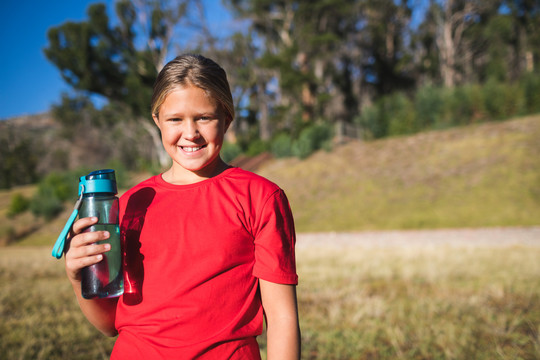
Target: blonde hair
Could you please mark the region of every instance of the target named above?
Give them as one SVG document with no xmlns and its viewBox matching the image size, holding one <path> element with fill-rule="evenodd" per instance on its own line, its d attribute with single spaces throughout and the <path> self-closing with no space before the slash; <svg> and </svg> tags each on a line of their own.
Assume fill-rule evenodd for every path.
<svg viewBox="0 0 540 360">
<path fill-rule="evenodd" d="M 172 91 L 179 87 L 195 86 L 200 88 L 210 97 L 216 99 L 232 122 L 235 114 L 232 96 L 225 71 L 216 63 L 212 60 L 201 55 L 186 54 L 177 57 L 166 65 L 160 72 L 154 84 L 151 102 L 151 111 L 154 116 L 158 117 L 159 110 L 165 99 Z"/>
</svg>

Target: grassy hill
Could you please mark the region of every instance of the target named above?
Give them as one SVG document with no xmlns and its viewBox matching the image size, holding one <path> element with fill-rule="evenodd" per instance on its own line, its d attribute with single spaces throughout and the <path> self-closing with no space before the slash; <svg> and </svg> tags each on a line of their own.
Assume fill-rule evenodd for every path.
<svg viewBox="0 0 540 360">
<path fill-rule="evenodd" d="M 296 159 L 274 160 L 267 164 L 258 172 L 279 184 L 288 194 L 299 232 L 462 227 L 525 226 L 540 224 L 540 115 L 503 122 L 490 123 L 367 142 L 353 142 L 337 148 L 331 153 L 320 152 L 302 162 Z"/>
<path fill-rule="evenodd" d="M 502 122 L 490 123 L 367 142 L 351 142 L 335 148 L 332 152 L 318 152 L 306 160 L 290 159 L 275 159 L 266 162 L 256 171 L 282 186 L 288 195 L 299 232 L 380 230 L 385 229 L 414 229 L 466 227 L 519 226 L 540 225 L 540 116 L 533 116 Z M 11 197 L 16 191 L 30 197 L 35 188 L 31 186 L 0 192 L 0 243 L 9 238 L 17 238 L 16 243 L 24 245 L 52 245 L 71 210 L 71 204 L 57 220 L 46 222 L 35 219 L 28 213 L 9 219 L 6 214 Z"/>
</svg>

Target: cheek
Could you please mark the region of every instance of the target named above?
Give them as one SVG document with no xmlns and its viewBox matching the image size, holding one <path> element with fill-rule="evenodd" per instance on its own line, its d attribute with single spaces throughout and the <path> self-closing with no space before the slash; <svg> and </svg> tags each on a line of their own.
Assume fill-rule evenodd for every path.
<svg viewBox="0 0 540 360">
<path fill-rule="evenodd" d="M 175 142 L 178 137 L 177 131 L 174 131 L 174 129 L 164 129 L 161 131 L 161 135 L 163 142 Z"/>
</svg>

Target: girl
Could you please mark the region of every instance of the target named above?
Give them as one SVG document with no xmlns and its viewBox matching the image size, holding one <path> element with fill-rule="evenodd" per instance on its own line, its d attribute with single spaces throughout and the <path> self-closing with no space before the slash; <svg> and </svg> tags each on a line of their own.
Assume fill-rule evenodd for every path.
<svg viewBox="0 0 540 360">
<path fill-rule="evenodd" d="M 175 59 L 165 66 L 156 79 L 152 101 L 152 116 L 162 135 L 163 145 L 173 162 L 170 169 L 139 184 L 125 193 L 120 200 L 120 217 L 124 256 L 125 294 L 118 298 L 85 300 L 81 295 L 81 268 L 100 262 L 103 253 L 110 249 L 109 245 L 95 243 L 108 238 L 108 232 L 83 232 L 88 227 L 98 222 L 97 218 L 82 218 L 75 223 L 66 256 L 66 270 L 83 313 L 94 326 L 108 336 L 117 336 L 111 359 L 261 359 L 256 337 L 262 333 L 263 315 L 267 322 L 268 359 L 299 359 L 300 339 L 296 298 L 295 237 L 293 220 L 286 196 L 278 186 L 255 174 L 227 165 L 219 156 L 225 134 L 234 117 L 233 100 L 224 70 L 212 60 L 197 55 L 184 55 Z"/>
</svg>

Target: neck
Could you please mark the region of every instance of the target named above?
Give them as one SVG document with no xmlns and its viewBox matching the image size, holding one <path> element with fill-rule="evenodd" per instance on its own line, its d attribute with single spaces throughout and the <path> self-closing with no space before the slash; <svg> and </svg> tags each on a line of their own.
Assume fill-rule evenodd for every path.
<svg viewBox="0 0 540 360">
<path fill-rule="evenodd" d="M 230 167 L 230 166 L 218 157 L 214 163 L 207 166 L 202 169 L 195 171 L 187 170 L 177 164 L 173 163 L 172 167 L 168 170 L 161 175 L 165 181 L 172 184 L 181 185 L 186 185 L 195 183 L 209 179 L 218 175 Z"/>
</svg>

